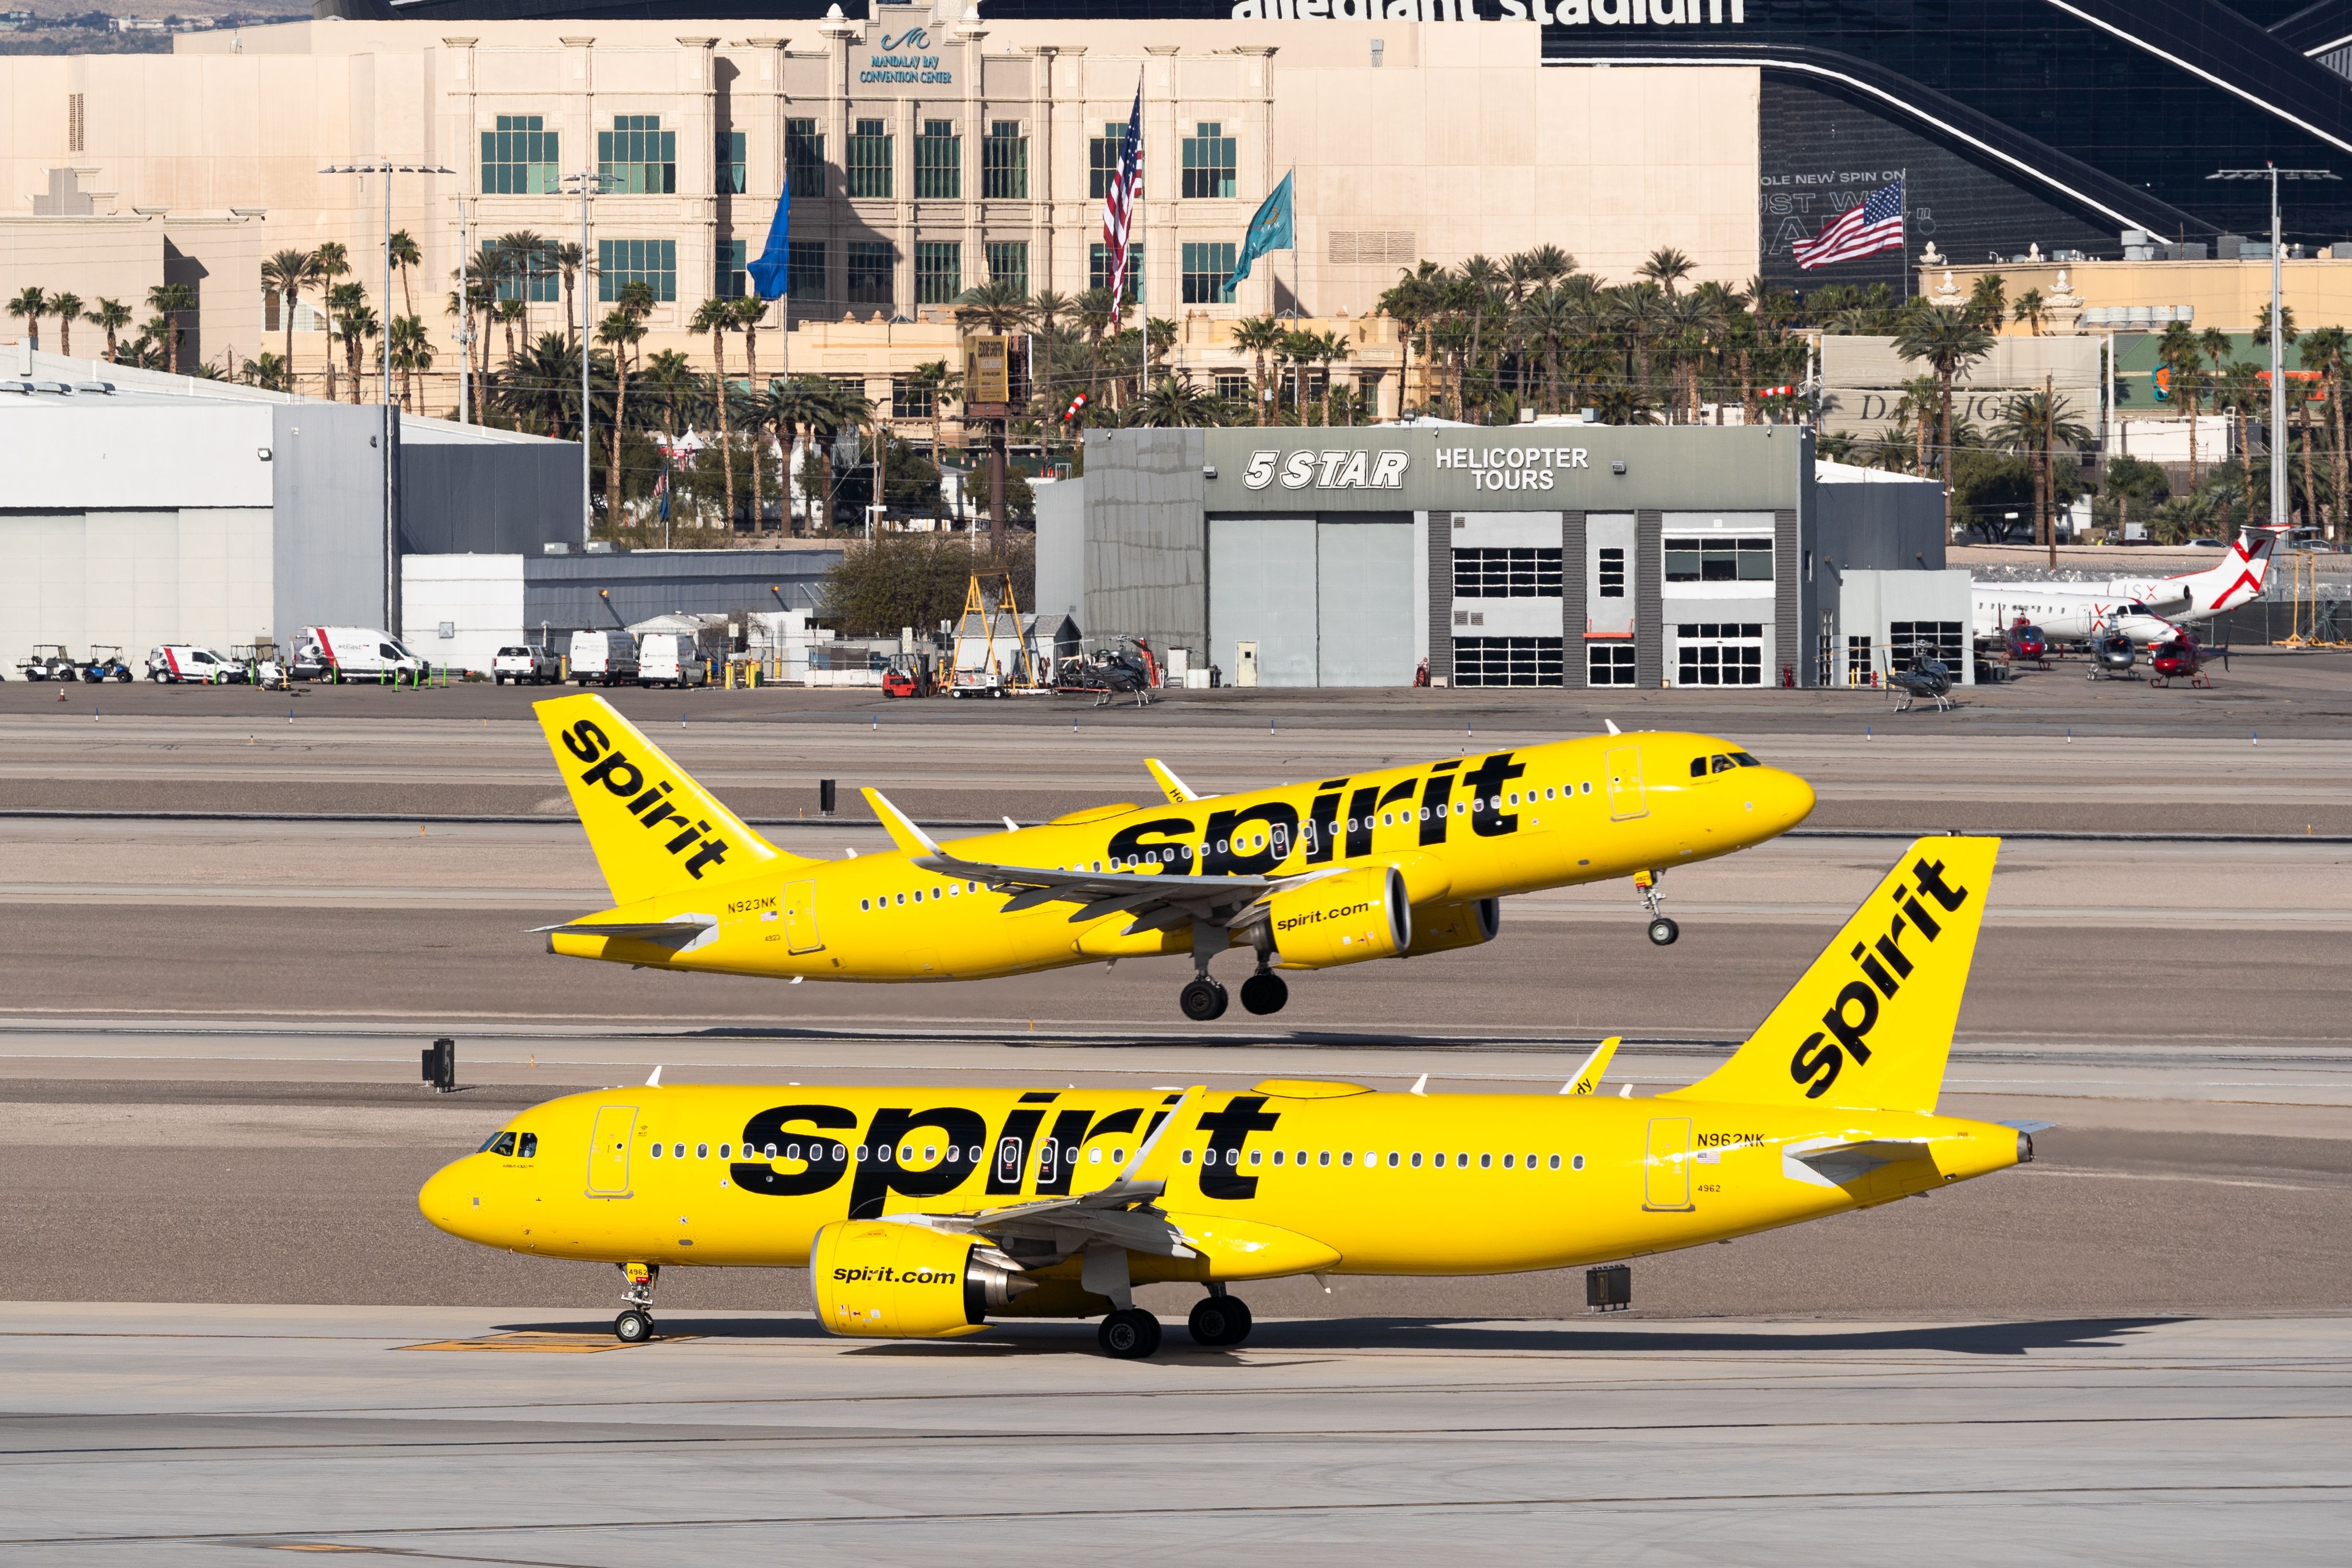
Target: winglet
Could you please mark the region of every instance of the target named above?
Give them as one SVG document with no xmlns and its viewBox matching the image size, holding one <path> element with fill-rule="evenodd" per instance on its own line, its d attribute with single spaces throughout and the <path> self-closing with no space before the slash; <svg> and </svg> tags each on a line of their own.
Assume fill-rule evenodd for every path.
<svg viewBox="0 0 2352 1568">
<path fill-rule="evenodd" d="M 1616 735 L 1623 733 L 1612 720 L 1604 719 L 1606 732 L 1612 735 Z"/>
<path fill-rule="evenodd" d="M 1152 1130 L 1118 1173 L 1118 1181 L 1123 1184 L 1134 1179 L 1166 1132 L 1176 1124 L 1181 1114 L 1195 1095 L 1202 1093 L 1205 1086 L 1188 1087 L 1157 1128 Z"/>
<path fill-rule="evenodd" d="M 1201 798 L 1157 758 L 1145 758 L 1145 765 L 1171 805 L 1189 804 Z"/>
<path fill-rule="evenodd" d="M 1425 1097 L 1429 1076 L 1425 1071 L 1417 1079 L 1407 1092 L 1417 1097 Z"/>
<path fill-rule="evenodd" d="M 940 846 L 876 789 L 868 787 L 860 791 L 898 848 L 908 854 L 924 853 L 938 855 L 943 853 Z"/>
<path fill-rule="evenodd" d="M 1621 1041 L 1621 1037 L 1611 1037 L 1602 1041 L 1559 1092 L 1563 1095 L 1593 1095 Z"/>
<path fill-rule="evenodd" d="M 663 1068 L 661 1065 L 656 1065 L 646 1080 L 646 1087 L 660 1087 L 660 1079 Z"/>
</svg>

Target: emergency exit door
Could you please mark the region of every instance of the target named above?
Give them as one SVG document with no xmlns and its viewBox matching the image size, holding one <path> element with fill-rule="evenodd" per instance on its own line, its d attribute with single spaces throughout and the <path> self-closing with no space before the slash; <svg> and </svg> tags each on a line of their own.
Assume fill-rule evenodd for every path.
<svg viewBox="0 0 2352 1568">
<path fill-rule="evenodd" d="M 823 946 L 818 929 L 813 880 L 799 880 L 785 883 L 783 914 L 788 952 L 796 954 L 820 951 Z"/>
<path fill-rule="evenodd" d="M 635 1107 L 601 1107 L 593 1118 L 589 1157 L 587 1195 L 593 1197 L 629 1197 L 629 1150 L 636 1110 Z"/>
<path fill-rule="evenodd" d="M 1610 748 L 1604 758 L 1612 819 L 1620 821 L 1639 818 L 1647 815 L 1639 750 L 1634 746 Z"/>
<path fill-rule="evenodd" d="M 1692 1140 L 1692 1121 L 1687 1118 L 1655 1118 L 1649 1121 L 1643 1207 L 1648 1211 L 1679 1212 L 1692 1209 L 1689 1166 Z"/>
</svg>

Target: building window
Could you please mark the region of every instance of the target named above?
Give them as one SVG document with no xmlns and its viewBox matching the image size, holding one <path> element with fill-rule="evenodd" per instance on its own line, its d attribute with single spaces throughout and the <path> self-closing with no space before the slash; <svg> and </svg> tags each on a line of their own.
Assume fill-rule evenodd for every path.
<svg viewBox="0 0 2352 1568">
<path fill-rule="evenodd" d="M 915 141 L 914 177 L 916 199 L 961 200 L 961 137 L 955 133 L 952 121 L 927 119 Z"/>
<path fill-rule="evenodd" d="M 1461 687 L 1563 686 L 1563 639 L 1559 637 L 1456 637 L 1454 641 L 1454 684 Z"/>
<path fill-rule="evenodd" d="M 788 241 L 787 268 L 787 290 L 793 298 L 823 300 L 828 293 L 826 245 L 823 240 Z"/>
<path fill-rule="evenodd" d="M 846 274 L 847 298 L 849 304 L 887 306 L 895 303 L 895 250 L 889 242 L 851 241 L 847 244 Z"/>
<path fill-rule="evenodd" d="M 485 241 L 481 247 L 484 265 L 498 279 L 497 297 L 501 300 L 520 299 L 531 303 L 553 302 L 561 298 L 560 272 L 548 248 L 542 247 L 522 255 L 508 251 L 494 241 Z"/>
<path fill-rule="evenodd" d="M 1244 374 L 1218 374 L 1214 378 L 1214 395 L 1222 400 L 1247 405 L 1253 401 L 1254 384 L 1251 376 Z"/>
<path fill-rule="evenodd" d="M 662 130 L 658 115 L 616 115 L 612 131 L 598 132 L 599 175 L 607 176 L 607 190 L 618 194 L 673 194 L 676 189 L 676 132 Z"/>
<path fill-rule="evenodd" d="M 1665 583 L 1732 582 L 1772 582 L 1774 542 L 1769 538 L 1670 538 L 1664 541 Z"/>
<path fill-rule="evenodd" d="M 1142 298 L 1145 247 L 1140 242 L 1130 241 L 1128 249 L 1127 303 L 1136 303 Z M 1089 247 L 1089 288 L 1104 289 L 1108 287 L 1110 268 L 1108 247 L 1097 242 Z"/>
<path fill-rule="evenodd" d="M 884 119 L 865 119 L 856 121 L 848 144 L 847 195 L 852 198 L 887 199 L 893 197 L 893 139 L 887 132 Z"/>
<path fill-rule="evenodd" d="M 484 195 L 552 194 L 560 192 L 560 133 L 544 131 L 542 116 L 496 116 L 494 131 L 481 133 L 481 190 Z"/>
<path fill-rule="evenodd" d="M 1104 198 L 1118 174 L 1126 128 L 1125 122 L 1111 122 L 1105 125 L 1103 136 L 1089 139 L 1089 197 L 1097 202 Z"/>
<path fill-rule="evenodd" d="M 605 302 L 616 301 L 629 282 L 646 282 L 657 302 L 674 302 L 677 298 L 677 241 L 668 239 L 603 239 L 598 241 L 599 300 Z"/>
<path fill-rule="evenodd" d="M 85 94 L 72 92 L 68 97 L 68 152 L 78 153 L 86 151 Z"/>
<path fill-rule="evenodd" d="M 1635 651 L 1633 646 L 1624 643 L 1588 644 L 1588 685 L 1595 687 L 1616 686 L 1632 686 L 1635 684 Z"/>
<path fill-rule="evenodd" d="M 747 242 L 742 240 L 721 242 L 713 291 L 721 299 L 744 299 L 749 292 L 747 265 Z"/>
<path fill-rule="evenodd" d="M 1018 121 L 998 121 L 992 123 L 982 149 L 983 198 L 991 199 L 1027 200 L 1028 196 L 1027 142 Z"/>
<path fill-rule="evenodd" d="M 824 137 L 814 118 L 794 118 L 785 121 L 785 153 L 790 193 L 793 198 L 822 198 L 825 195 Z"/>
<path fill-rule="evenodd" d="M 1229 198 L 1236 195 L 1236 139 L 1225 136 L 1219 122 L 1197 122 L 1196 134 L 1182 140 L 1182 197 L 1188 199 L 1203 198 Z"/>
<path fill-rule="evenodd" d="M 720 132 L 716 148 L 717 192 L 722 195 L 742 195 L 747 193 L 746 133 L 740 132 Z"/>
<path fill-rule="evenodd" d="M 1846 640 L 1846 683 L 1850 686 L 1870 686 L 1875 683 L 1874 665 L 1871 638 L 1867 636 L 1849 636 Z"/>
<path fill-rule="evenodd" d="M 1227 284 L 1235 266 L 1236 244 L 1229 243 L 1184 243 L 1181 247 L 1181 299 L 1186 304 L 1231 303 L 1234 296 Z"/>
<path fill-rule="evenodd" d="M 962 292 L 961 242 L 919 241 L 915 245 L 916 298 L 917 304 L 950 304 Z"/>
<path fill-rule="evenodd" d="M 1759 623 L 1682 623 L 1677 626 L 1677 684 L 1685 686 L 1761 685 L 1763 626 Z"/>
<path fill-rule="evenodd" d="M 1604 547 L 1598 552 L 1598 592 L 1601 598 L 1622 598 L 1625 596 L 1625 552 L 1622 548 Z"/>
<path fill-rule="evenodd" d="M 1559 598 L 1562 596 L 1562 552 L 1557 549 L 1535 548 L 1456 548 L 1454 552 L 1454 597 L 1461 598 L 1504 598 L 1525 597 Z"/>
<path fill-rule="evenodd" d="M 991 241 L 986 243 L 985 256 L 990 281 L 1008 284 L 1025 297 L 1029 288 L 1029 246 L 1025 241 Z"/>
<path fill-rule="evenodd" d="M 910 419 L 930 419 L 936 416 L 937 402 L 933 387 L 928 384 L 895 377 L 892 382 L 891 410 L 893 417 Z"/>
<path fill-rule="evenodd" d="M 1930 658 L 1942 661 L 1949 671 L 1959 671 L 1965 650 L 1961 623 L 1955 621 L 1895 621 L 1889 624 L 1888 649 L 1891 667 L 1898 670 L 1908 669 L 1916 659 Z"/>
</svg>

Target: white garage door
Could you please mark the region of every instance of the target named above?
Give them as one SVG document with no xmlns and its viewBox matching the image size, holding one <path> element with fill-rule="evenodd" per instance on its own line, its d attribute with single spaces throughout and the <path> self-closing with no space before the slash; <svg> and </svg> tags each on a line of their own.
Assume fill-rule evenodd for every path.
<svg viewBox="0 0 2352 1568">
<path fill-rule="evenodd" d="M 1320 684 L 1328 687 L 1410 687 L 1415 673 L 1413 532 L 1412 523 L 1325 523 L 1319 524 L 1317 575 Z"/>
<path fill-rule="evenodd" d="M 1232 684 L 1238 669 L 1236 644 L 1254 641 L 1258 647 L 1259 684 L 1275 687 L 1312 687 L 1318 684 L 1316 607 L 1304 590 L 1317 581 L 1317 523 L 1312 520 L 1212 519 L 1209 531 L 1210 657 Z M 1409 644 L 1410 624 L 1403 627 Z"/>
</svg>

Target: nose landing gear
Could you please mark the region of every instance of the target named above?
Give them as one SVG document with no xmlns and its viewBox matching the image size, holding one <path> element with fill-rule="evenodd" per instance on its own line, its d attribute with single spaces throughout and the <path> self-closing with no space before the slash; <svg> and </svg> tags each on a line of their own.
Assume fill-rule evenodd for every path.
<svg viewBox="0 0 2352 1568">
<path fill-rule="evenodd" d="M 656 1327 L 652 1314 L 652 1300 L 658 1278 L 658 1265 L 637 1263 L 621 1264 L 627 1283 L 623 1295 L 629 1305 L 614 1320 L 614 1330 L 616 1339 L 627 1344 L 642 1343 L 655 1337 Z"/>
<path fill-rule="evenodd" d="M 1659 870 L 1644 869 L 1636 872 L 1633 879 L 1643 904 L 1652 916 L 1646 931 L 1648 938 L 1655 946 L 1671 946 L 1678 939 L 1679 928 L 1675 921 L 1663 913 L 1662 898 L 1657 887 L 1664 873 Z"/>
</svg>

